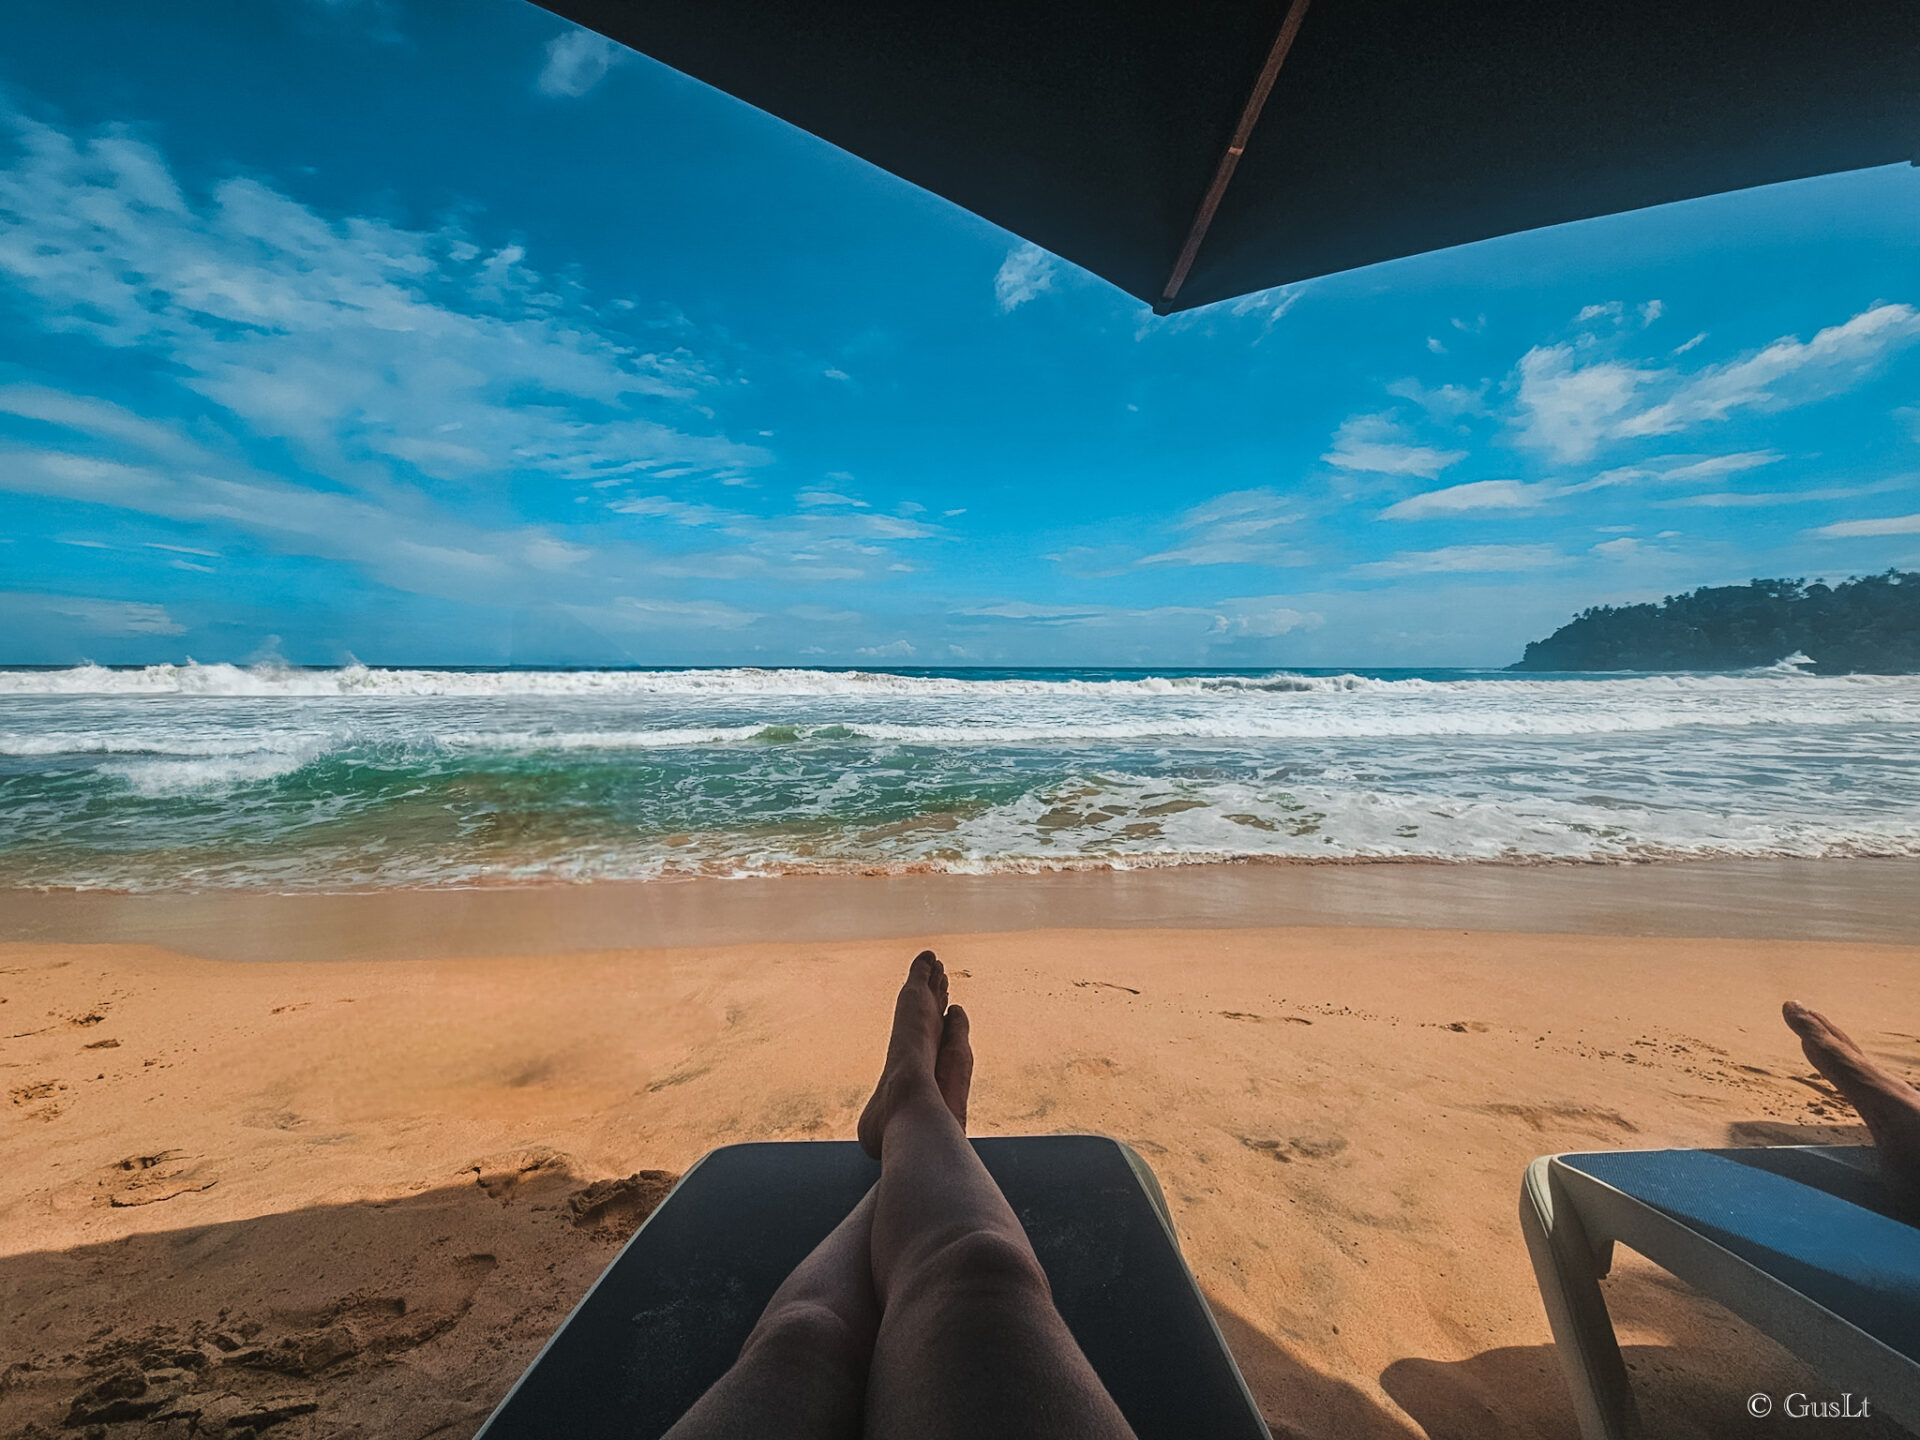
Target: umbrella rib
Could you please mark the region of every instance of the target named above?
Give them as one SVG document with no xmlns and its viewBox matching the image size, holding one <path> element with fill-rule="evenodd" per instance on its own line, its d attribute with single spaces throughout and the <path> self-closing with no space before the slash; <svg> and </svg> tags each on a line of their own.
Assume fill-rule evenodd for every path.
<svg viewBox="0 0 1920 1440">
<path fill-rule="evenodd" d="M 1282 66 L 1302 24 L 1310 0 L 1292 0 L 1264 64 L 1243 107 L 1235 129 L 1195 213 L 1183 245 L 1155 310 L 1163 314 L 1176 298 L 1187 277 Z"/>
</svg>

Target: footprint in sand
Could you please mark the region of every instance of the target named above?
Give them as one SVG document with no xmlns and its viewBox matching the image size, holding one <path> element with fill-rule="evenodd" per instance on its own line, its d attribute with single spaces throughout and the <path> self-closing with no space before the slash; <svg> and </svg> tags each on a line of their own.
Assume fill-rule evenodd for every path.
<svg viewBox="0 0 1920 1440">
<path fill-rule="evenodd" d="M 1269 1019 L 1274 1019 L 1282 1022 L 1310 1026 L 1314 1022 L 1302 1016 L 1284 1014 L 1270 1017 L 1261 1013 L 1232 1011 L 1216 1012 L 1224 1018 L 1240 1021 L 1259 1023 L 1263 1023 Z"/>
<path fill-rule="evenodd" d="M 106 1168 L 99 1183 L 104 1190 L 106 1203 L 113 1208 L 129 1208 L 164 1202 L 184 1195 L 208 1190 L 218 1183 L 218 1178 L 204 1173 L 194 1158 L 179 1150 L 166 1150 L 155 1153 L 128 1157 Z"/>
<path fill-rule="evenodd" d="M 1076 988 L 1102 988 L 1120 991 L 1137 996 L 1142 993 L 1140 989 L 1112 982 L 1093 980 L 1079 980 L 1072 982 Z"/>
<path fill-rule="evenodd" d="M 566 1182 L 574 1176 L 574 1162 L 571 1156 L 549 1148 L 536 1146 L 507 1151 L 477 1161 L 461 1173 L 473 1176 L 476 1184 L 491 1198 L 507 1203 Z"/>
<path fill-rule="evenodd" d="M 1606 1109 L 1570 1104 L 1526 1104 L 1499 1102 L 1474 1107 L 1484 1114 L 1519 1120 L 1536 1132 L 1570 1129 L 1590 1133 L 1609 1134 L 1613 1133 L 1638 1134 L 1639 1127 L 1621 1115 Z"/>
<path fill-rule="evenodd" d="M 64 1082 L 48 1080 L 17 1087 L 8 1092 L 13 1106 L 26 1108 L 26 1118 L 43 1121 L 52 1121 L 64 1113 L 65 1105 L 58 1097 L 69 1088 Z"/>
<path fill-rule="evenodd" d="M 1070 1060 L 1066 1067 L 1070 1073 L 1083 1076 L 1108 1076 L 1119 1070 L 1117 1064 L 1111 1059 L 1101 1056 L 1081 1056 Z"/>
<path fill-rule="evenodd" d="M 1344 1136 L 1331 1135 L 1327 1136 L 1299 1136 L 1284 1140 L 1269 1138 L 1238 1137 L 1243 1145 L 1250 1149 L 1267 1154 L 1280 1163 L 1292 1163 L 1295 1159 L 1314 1160 L 1330 1159 L 1344 1151 L 1349 1143 Z"/>
<path fill-rule="evenodd" d="M 618 1238 L 631 1233 L 657 1207 L 679 1178 L 674 1172 L 654 1169 L 641 1171 L 620 1179 L 599 1180 L 570 1194 L 564 1204 L 564 1211 L 573 1227 Z"/>
</svg>

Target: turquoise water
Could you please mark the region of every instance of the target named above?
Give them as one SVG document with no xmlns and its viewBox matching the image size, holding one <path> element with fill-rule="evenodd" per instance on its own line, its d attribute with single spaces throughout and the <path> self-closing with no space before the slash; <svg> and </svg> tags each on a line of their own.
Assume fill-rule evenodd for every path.
<svg viewBox="0 0 1920 1440">
<path fill-rule="evenodd" d="M 0 671 L 0 883 L 149 889 L 187 885 L 318 889 L 675 875 L 926 869 L 978 871 L 1256 859 L 1628 860 L 1672 855 L 1920 855 L 1920 677 L 1811 677 L 1789 666 L 1728 676 L 1515 676 L 1493 671 L 1223 672 L 904 670 L 507 671 L 305 670 L 186 666 L 132 670 Z"/>
</svg>

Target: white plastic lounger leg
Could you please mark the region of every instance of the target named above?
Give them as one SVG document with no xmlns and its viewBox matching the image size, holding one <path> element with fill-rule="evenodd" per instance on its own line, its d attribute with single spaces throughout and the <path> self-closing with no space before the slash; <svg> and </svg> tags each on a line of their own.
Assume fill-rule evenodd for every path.
<svg viewBox="0 0 1920 1440">
<path fill-rule="evenodd" d="M 1598 1282 L 1606 1267 L 1605 1258 L 1590 1241 L 1572 1205 L 1552 1182 L 1550 1157 L 1532 1162 L 1523 1181 L 1520 1209 L 1522 1227 L 1584 1440 L 1630 1440 L 1640 1434 L 1638 1417 L 1614 1331 Z"/>
</svg>

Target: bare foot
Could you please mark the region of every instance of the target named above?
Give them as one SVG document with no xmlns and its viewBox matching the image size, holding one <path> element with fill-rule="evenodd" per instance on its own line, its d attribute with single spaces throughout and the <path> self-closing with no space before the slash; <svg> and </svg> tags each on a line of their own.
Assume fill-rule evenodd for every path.
<svg viewBox="0 0 1920 1440">
<path fill-rule="evenodd" d="M 947 1008 L 948 982 L 944 968 L 931 950 L 916 955 L 896 1001 L 893 1024 L 882 1074 L 856 1128 L 860 1142 L 869 1155 L 879 1157 L 886 1123 L 897 1107 L 930 1090 L 939 1094 L 935 1071 L 944 1032 L 944 1015 Z"/>
<path fill-rule="evenodd" d="M 962 1006 L 952 1003 L 945 1013 L 942 1034 L 934 1069 L 936 1084 L 947 1107 L 964 1131 L 967 1121 L 967 1111 L 974 1060 L 970 1044 L 970 1020 Z"/>
<path fill-rule="evenodd" d="M 1889 1179 L 1911 1198 L 1920 1197 L 1920 1092 L 1873 1062 L 1849 1037 L 1824 1016 L 1790 1000 L 1783 1005 L 1783 1018 L 1799 1038 L 1809 1062 L 1854 1106 L 1871 1133 Z"/>
</svg>

